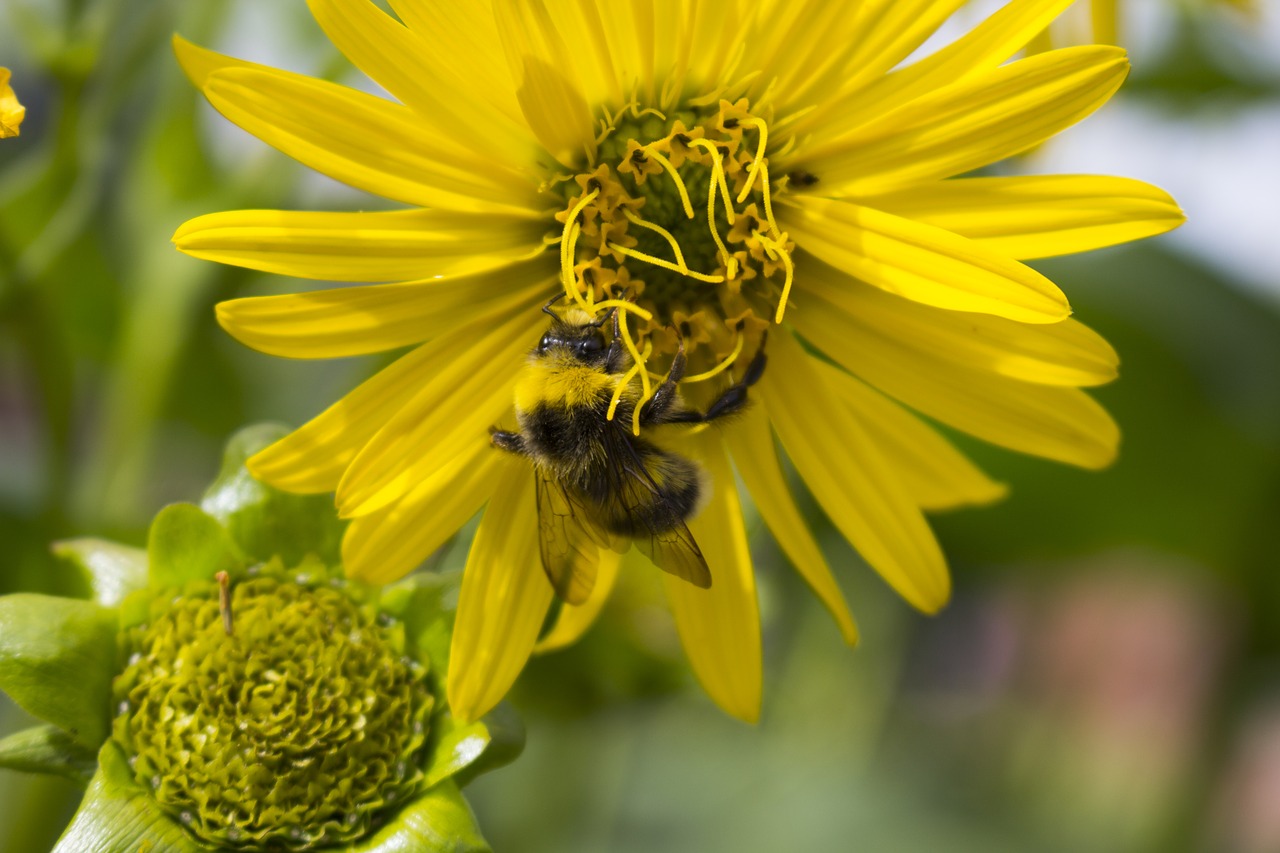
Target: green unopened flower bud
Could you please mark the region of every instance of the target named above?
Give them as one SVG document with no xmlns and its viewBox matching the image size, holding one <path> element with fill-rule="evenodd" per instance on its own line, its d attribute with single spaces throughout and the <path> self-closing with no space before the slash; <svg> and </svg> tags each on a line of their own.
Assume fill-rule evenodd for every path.
<svg viewBox="0 0 1280 853">
<path fill-rule="evenodd" d="M 290 578 L 269 571 L 234 585 L 228 600 L 220 601 L 217 585 L 189 589 L 154 609 L 149 623 L 131 630 L 123 640 L 129 664 L 113 685 L 118 708 L 113 735 L 126 749 L 136 781 L 151 790 L 157 803 L 204 841 L 223 848 L 307 849 L 350 841 L 364 836 L 391 808 L 415 796 L 423 785 L 422 756 L 432 704 L 424 667 L 406 656 L 403 627 L 350 596 L 341 581 L 313 583 L 305 576 Z"/>
</svg>

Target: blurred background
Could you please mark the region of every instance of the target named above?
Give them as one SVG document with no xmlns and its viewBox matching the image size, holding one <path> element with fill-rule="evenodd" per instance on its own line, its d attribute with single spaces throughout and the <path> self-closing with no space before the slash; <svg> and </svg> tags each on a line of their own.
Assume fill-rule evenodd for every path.
<svg viewBox="0 0 1280 853">
<path fill-rule="evenodd" d="M 658 592 L 637 578 L 578 647 L 534 661 L 512 695 L 529 728 L 529 748 L 517 763 L 468 789 L 485 831 L 498 851 L 1002 851 L 1280 851 L 1280 138 L 1280 2 L 1120 0 L 1119 41 L 1131 50 L 1135 72 L 1113 103 L 1072 131 L 1004 168 L 1008 171 L 1112 173 L 1145 179 L 1173 192 L 1190 217 L 1183 229 L 1154 241 L 1038 264 L 1070 294 L 1077 316 L 1103 333 L 1123 355 L 1122 380 L 1097 392 L 1125 431 L 1121 461 L 1104 473 L 1085 473 L 957 439 L 1013 493 L 996 507 L 934 517 L 955 578 L 955 602 L 934 619 L 916 614 L 875 578 L 811 504 L 808 511 L 860 619 L 864 642 L 851 652 L 758 521 L 752 519 L 766 651 L 766 695 L 761 724 L 751 728 L 722 715 L 693 684 Z M 50 557 L 50 540 L 93 534 L 142 544 L 149 519 L 165 502 L 196 498 L 215 473 L 223 440 L 247 421 L 304 422 L 377 366 L 368 359 L 306 364 L 261 356 L 234 343 L 214 325 L 212 305 L 233 296 L 293 291 L 297 283 L 182 257 L 167 240 L 181 221 L 200 213 L 242 207 L 357 208 L 370 200 L 317 177 L 220 119 L 181 77 L 167 42 L 173 31 L 235 55 L 368 88 L 320 34 L 301 3 L 254 0 L 0 0 L 0 58 L 28 112 L 21 136 L 0 146 L 0 591 L 71 592 L 71 575 Z M 37 853 L 50 847 L 79 798 L 70 784 L 0 770 L 0 850 Z M 1083 11 L 1048 35 L 1055 44 L 1089 40 Z M 994 4 L 984 1 L 960 13 L 936 41 L 948 41 Z M 28 723 L 0 696 L 0 736 Z"/>
</svg>

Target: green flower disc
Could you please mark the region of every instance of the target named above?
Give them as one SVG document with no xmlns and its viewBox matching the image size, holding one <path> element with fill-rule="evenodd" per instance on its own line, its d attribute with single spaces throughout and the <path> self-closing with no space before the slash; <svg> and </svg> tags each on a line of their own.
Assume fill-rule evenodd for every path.
<svg viewBox="0 0 1280 853">
<path fill-rule="evenodd" d="M 300 850 L 352 841 L 376 828 L 392 808 L 416 795 L 422 784 L 422 755 L 432 703 L 424 667 L 406 656 L 403 627 L 350 597 L 342 583 L 316 584 L 305 574 L 293 579 L 263 574 L 232 586 L 233 634 L 226 635 L 217 586 L 193 589 L 153 607 L 150 623 L 127 631 L 122 640 L 130 662 L 113 686 L 119 709 L 113 736 L 124 746 L 137 781 L 151 791 L 157 802 L 201 840 L 223 848 Z"/>
</svg>

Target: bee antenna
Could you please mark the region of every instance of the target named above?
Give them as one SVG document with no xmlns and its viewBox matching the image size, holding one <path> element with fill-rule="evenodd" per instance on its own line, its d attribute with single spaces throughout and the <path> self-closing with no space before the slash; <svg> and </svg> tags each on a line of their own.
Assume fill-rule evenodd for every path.
<svg viewBox="0 0 1280 853">
<path fill-rule="evenodd" d="M 564 298 L 565 294 L 561 293 L 549 300 L 542 308 L 542 312 L 548 314 L 548 315 L 558 319 L 558 316 L 551 310 L 551 306 Z"/>
<path fill-rule="evenodd" d="M 600 328 L 611 319 L 618 309 L 616 307 L 611 309 L 595 321 L 589 323 L 586 325 L 596 328 Z"/>
</svg>

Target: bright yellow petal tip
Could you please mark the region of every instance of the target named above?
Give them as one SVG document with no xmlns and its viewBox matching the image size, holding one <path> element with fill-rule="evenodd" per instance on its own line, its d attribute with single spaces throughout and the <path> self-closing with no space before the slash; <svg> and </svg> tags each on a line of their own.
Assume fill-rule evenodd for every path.
<svg viewBox="0 0 1280 853">
<path fill-rule="evenodd" d="M 9 69 L 0 67 L 0 138 L 7 138 L 19 136 L 20 128 L 25 116 L 26 109 L 18 100 L 14 91 L 9 83 L 11 74 Z"/>
</svg>

